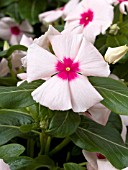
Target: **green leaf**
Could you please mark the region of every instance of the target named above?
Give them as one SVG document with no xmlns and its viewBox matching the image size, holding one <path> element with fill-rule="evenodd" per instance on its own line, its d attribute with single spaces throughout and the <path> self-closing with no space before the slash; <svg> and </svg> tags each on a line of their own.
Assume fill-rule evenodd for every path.
<svg viewBox="0 0 128 170">
<path fill-rule="evenodd" d="M 41 12 L 45 10 L 46 6 L 46 1 L 30 0 L 25 1 L 23 0 L 19 0 L 19 12 L 22 18 L 24 19 L 28 19 L 31 24 L 36 24 L 38 21 L 39 23 L 38 16 Z"/>
<path fill-rule="evenodd" d="M 96 47 L 102 55 L 104 55 L 107 49 L 106 42 L 107 36 L 105 35 L 99 35 L 96 40 L 94 45 L 96 46 Z"/>
<path fill-rule="evenodd" d="M 0 57 L 5 58 L 9 58 L 7 57 L 11 56 L 12 53 L 17 50 L 26 51 L 27 51 L 27 47 L 26 47 L 22 45 L 14 45 L 12 46 L 7 50 L 0 52 Z"/>
<path fill-rule="evenodd" d="M 128 44 L 128 38 L 124 35 L 109 35 L 107 38 L 107 43 L 106 41 L 107 47 L 116 47 Z"/>
<path fill-rule="evenodd" d="M 17 0 L 5 0 L 7 1 L 3 0 L 0 0 L 0 8 L 3 7 L 7 6 L 16 1 Z"/>
<path fill-rule="evenodd" d="M 83 167 L 75 163 L 65 163 L 64 166 L 64 170 L 85 170 L 85 167 Z"/>
<path fill-rule="evenodd" d="M 111 112 L 111 113 L 107 122 L 106 126 L 108 126 L 114 128 L 121 134 L 122 130 L 122 122 L 120 116 L 116 114 Z"/>
<path fill-rule="evenodd" d="M 30 124 L 34 121 L 33 120 L 27 113 L 17 110 L 5 109 L 0 109 L 0 145 L 1 145 L 7 142 L 11 139 L 17 136 L 21 135 L 20 129 L 19 131 L 21 125 Z"/>
<path fill-rule="evenodd" d="M 0 86 L 15 86 L 16 85 L 18 80 L 11 77 L 0 77 Z"/>
<path fill-rule="evenodd" d="M 128 167 L 128 149 L 123 142 L 119 132 L 115 129 L 107 126 L 106 127 L 101 125 L 97 123 L 92 121 L 85 117 L 82 117 L 81 120 L 82 120 L 81 124 L 78 128 L 76 132 L 71 136 L 72 141 L 78 146 L 81 148 L 91 152 L 97 152 L 103 154 L 117 169 L 122 169 L 126 167 Z"/>
<path fill-rule="evenodd" d="M 105 99 L 100 102 L 107 107 L 109 109 L 115 113 L 121 114 L 128 115 L 128 89 L 124 84 L 117 80 L 114 80 L 110 78 L 96 77 L 90 77 L 89 80 L 91 83 L 102 96 Z"/>
<path fill-rule="evenodd" d="M 25 156 L 19 156 L 21 157 L 17 157 L 9 158 L 7 161 L 7 162 L 9 165 L 11 169 L 12 170 L 20 170 L 21 168 L 25 168 L 27 166 L 32 164 L 33 160 L 32 158 Z"/>
<path fill-rule="evenodd" d="M 56 111 L 53 117 L 50 122 L 48 130 L 46 132 L 51 134 L 52 135 L 56 137 L 65 137 L 70 135 L 75 132 L 80 123 L 80 115 L 79 117 L 78 113 L 75 113 L 71 111 L 66 111 L 64 112 L 60 111 Z"/>
<path fill-rule="evenodd" d="M 52 169 L 55 165 L 52 159 L 51 159 L 46 155 L 42 155 L 34 159 L 31 165 L 27 167 L 25 167 L 27 168 L 23 170 L 29 170 L 27 169 L 34 170 L 35 170 L 42 167 L 46 167 L 50 169 Z"/>
<path fill-rule="evenodd" d="M 123 64 L 119 64 L 115 65 L 114 69 L 113 70 L 113 74 L 115 74 L 121 79 L 125 79 L 123 80 L 128 81 L 128 60 L 127 62 Z"/>
<path fill-rule="evenodd" d="M 0 149 L 0 158 L 6 160 L 10 158 L 11 157 L 16 157 L 20 155 L 24 152 L 25 149 L 22 145 L 18 144 L 9 144 L 7 145 L 1 146 Z"/>
<path fill-rule="evenodd" d="M 37 82 L 29 83 L 26 82 L 21 85 L 17 87 L 2 87 L 1 85 L 0 90 L 0 107 L 5 108 L 17 108 L 26 107 L 31 105 L 35 103 L 36 103 L 33 99 L 31 95 L 31 92 L 35 90 L 40 84 L 42 84 L 43 81 L 35 81 Z"/>
<path fill-rule="evenodd" d="M 127 36 L 128 36 L 128 20 L 125 21 L 119 24 L 119 29 L 120 27 L 119 31 L 123 34 Z"/>
</svg>

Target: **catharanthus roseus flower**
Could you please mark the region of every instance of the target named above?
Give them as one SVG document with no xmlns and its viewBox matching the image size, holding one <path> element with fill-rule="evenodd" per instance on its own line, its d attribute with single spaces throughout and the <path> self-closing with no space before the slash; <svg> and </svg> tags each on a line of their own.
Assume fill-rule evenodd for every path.
<svg viewBox="0 0 128 170">
<path fill-rule="evenodd" d="M 0 22 L 0 38 L 5 39 L 3 40 L 8 40 L 12 45 L 19 44 L 20 41 L 23 34 L 25 34 L 29 36 L 31 32 L 32 33 L 33 32 L 33 28 L 32 27 L 28 22 L 29 21 L 23 21 L 20 25 L 15 22 L 12 18 L 8 17 L 5 17 L 1 19 Z"/>
<path fill-rule="evenodd" d="M 113 4 L 115 5 L 119 4 L 119 8 L 121 13 L 126 15 L 128 12 L 128 0 L 113 0 Z"/>
<path fill-rule="evenodd" d="M 55 21 L 61 17 L 65 18 L 76 6 L 78 4 L 79 0 L 71 0 L 63 7 L 59 8 L 55 10 L 49 11 L 39 14 L 39 20 L 44 23 L 50 23 Z"/>
<path fill-rule="evenodd" d="M 83 33 L 88 40 L 92 42 L 94 42 L 97 35 L 101 34 L 99 33 L 104 33 L 107 28 L 112 24 L 113 18 L 113 7 L 107 1 L 103 0 L 83 0 L 82 2 L 78 4 L 76 8 L 67 16 L 65 20 L 66 20 L 65 30 L 63 32 L 69 31 L 69 30 L 74 33 Z M 102 16 L 101 14 L 102 12 Z"/>
<path fill-rule="evenodd" d="M 7 164 L 2 160 L 4 159 L 0 159 L 0 170 L 11 170 L 8 164 Z"/>
<path fill-rule="evenodd" d="M 27 59 L 27 81 L 30 82 L 34 80 L 45 78 L 49 77 L 49 79 L 39 87 L 33 91 L 32 95 L 34 100 L 44 106 L 48 107 L 53 110 L 64 110 L 73 109 L 74 112 L 83 112 L 94 105 L 98 103 L 103 99 L 101 96 L 94 88 L 88 80 L 87 76 L 108 76 L 110 72 L 108 64 L 104 60 L 100 53 L 98 51 L 92 44 L 85 40 L 82 35 L 74 35 L 66 34 L 68 35 L 62 34 L 64 35 L 57 35 L 49 37 L 51 45 L 55 55 L 35 44 L 34 44 L 28 48 Z"/>
</svg>

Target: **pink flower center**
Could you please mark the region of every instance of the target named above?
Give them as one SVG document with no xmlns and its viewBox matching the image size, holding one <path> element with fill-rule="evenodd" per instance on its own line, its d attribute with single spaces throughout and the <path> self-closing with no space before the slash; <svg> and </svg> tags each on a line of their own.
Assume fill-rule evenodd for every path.
<svg viewBox="0 0 128 170">
<path fill-rule="evenodd" d="M 98 159 L 105 159 L 105 156 L 99 153 L 96 154 Z"/>
<path fill-rule="evenodd" d="M 120 4 L 121 3 L 127 1 L 128 1 L 128 0 L 118 0 Z"/>
<path fill-rule="evenodd" d="M 78 77 L 78 74 L 77 74 L 79 70 L 79 63 L 77 62 L 73 62 L 73 60 L 69 58 L 64 58 L 63 61 L 64 62 L 58 61 L 56 65 L 56 69 L 58 73 L 58 75 L 57 73 L 58 77 L 64 80 L 68 80 L 67 79 L 70 81 Z"/>
<path fill-rule="evenodd" d="M 21 31 L 20 30 L 18 26 L 14 26 L 10 28 L 11 33 L 15 35 L 19 35 Z"/>
<path fill-rule="evenodd" d="M 90 23 L 88 22 L 92 22 L 94 15 L 93 11 L 89 9 L 88 11 L 81 14 L 80 22 L 79 23 L 85 27 L 86 26 Z"/>
</svg>

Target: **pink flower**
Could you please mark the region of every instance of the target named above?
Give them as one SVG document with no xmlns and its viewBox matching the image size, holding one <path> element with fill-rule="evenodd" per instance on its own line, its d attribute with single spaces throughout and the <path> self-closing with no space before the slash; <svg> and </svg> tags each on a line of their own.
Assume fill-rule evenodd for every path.
<svg viewBox="0 0 128 170">
<path fill-rule="evenodd" d="M 4 159 L 0 159 L 0 170 L 11 170 L 8 164 L 7 164 L 2 160 Z"/>
<path fill-rule="evenodd" d="M 0 38 L 5 39 L 3 40 L 8 40 L 12 45 L 19 44 L 20 41 L 23 34 L 29 35 L 31 35 L 27 33 L 31 33 L 33 32 L 33 28 L 32 27 L 27 21 L 23 21 L 20 25 L 15 22 L 12 18 L 9 17 L 5 17 L 1 19 L 0 22 Z"/>
<path fill-rule="evenodd" d="M 44 22 L 46 23 L 50 23 L 55 21 L 61 17 L 65 18 L 67 15 L 68 14 L 72 11 L 77 4 L 78 4 L 79 0 L 71 0 L 63 7 L 59 8 L 55 10 L 45 12 L 41 14 L 39 14 L 39 20 L 44 23 Z"/>
<path fill-rule="evenodd" d="M 92 153 L 84 150 L 83 153 L 87 161 L 88 161 L 87 166 L 87 170 L 119 170 L 114 167 L 113 166 L 102 154 L 96 153 Z M 121 169 L 124 170 L 128 170 L 128 168 L 123 168 L 125 169 Z"/>
<path fill-rule="evenodd" d="M 28 48 L 27 59 L 27 81 L 30 82 L 34 80 L 40 79 L 44 78 L 49 77 L 49 79 L 39 87 L 32 92 L 33 99 L 40 103 L 40 104 L 50 108 L 52 110 L 64 110 L 73 109 L 74 112 L 83 112 L 94 105 L 98 103 L 103 99 L 99 93 L 93 87 L 88 80 L 87 76 L 108 76 L 110 72 L 108 64 L 104 60 L 100 53 L 98 51 L 92 44 L 85 40 L 82 35 L 74 35 L 66 34 L 68 35 L 62 34 L 64 35 L 57 35 L 49 37 L 51 45 L 55 55 L 48 51 L 42 48 L 38 45 L 34 43 L 33 45 Z"/>
<path fill-rule="evenodd" d="M 113 8 L 107 1 L 103 0 L 83 0 L 82 2 L 77 5 L 71 13 L 67 16 L 65 20 L 66 20 L 65 30 L 63 32 L 71 31 L 73 33 L 82 33 L 85 35 L 86 39 L 90 41 L 90 42 L 94 42 L 97 35 L 98 35 L 101 33 L 103 33 L 104 34 L 107 28 L 112 24 L 114 12 L 113 13 Z"/>
</svg>

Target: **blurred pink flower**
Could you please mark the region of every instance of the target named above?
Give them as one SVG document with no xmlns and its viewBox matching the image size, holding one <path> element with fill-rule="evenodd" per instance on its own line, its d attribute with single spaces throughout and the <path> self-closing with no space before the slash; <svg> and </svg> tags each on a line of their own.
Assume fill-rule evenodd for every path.
<svg viewBox="0 0 128 170">
<path fill-rule="evenodd" d="M 39 14 L 39 20 L 44 23 L 50 23 L 55 21 L 61 17 L 65 18 L 74 8 L 78 4 L 79 0 L 71 0 L 63 7 L 59 8 L 55 10 L 49 11 Z"/>
<path fill-rule="evenodd" d="M 23 21 L 20 25 L 15 22 L 14 19 L 13 19 L 9 17 L 3 17 L 0 21 L 0 38 L 5 39 L 3 40 L 7 40 L 9 41 L 11 45 L 19 44 L 20 41 L 23 34 L 29 35 L 30 36 L 33 31 L 33 30 L 32 26 L 27 22 L 29 21 Z"/>
<path fill-rule="evenodd" d="M 83 35 L 72 35 L 68 34 L 68 35 L 62 34 L 64 35 L 57 35 L 49 37 L 50 42 L 55 55 L 48 51 L 42 48 L 38 45 L 34 43 L 33 45 L 28 48 L 27 59 L 27 81 L 30 82 L 34 80 L 50 77 L 48 80 L 35 90 L 33 91 L 32 95 L 34 100 L 47 107 L 53 110 L 67 110 L 72 108 L 74 112 L 83 112 L 94 105 L 98 103 L 103 99 L 101 96 L 94 88 L 90 83 L 87 78 L 87 76 L 108 76 L 110 72 L 108 64 L 104 60 L 102 56 L 94 46 L 83 38 Z"/>
<path fill-rule="evenodd" d="M 107 1 L 103 0 L 83 0 L 74 9 L 66 18 L 65 30 L 62 32 L 66 32 L 69 31 L 73 33 L 83 33 L 87 40 L 88 40 L 93 43 L 95 40 L 96 36 L 102 33 L 104 34 L 106 30 L 112 23 L 114 14 L 112 5 L 110 5 Z"/>
<path fill-rule="evenodd" d="M 7 164 L 2 160 L 4 159 L 0 159 L 0 170 L 11 170 L 8 164 Z"/>
</svg>

